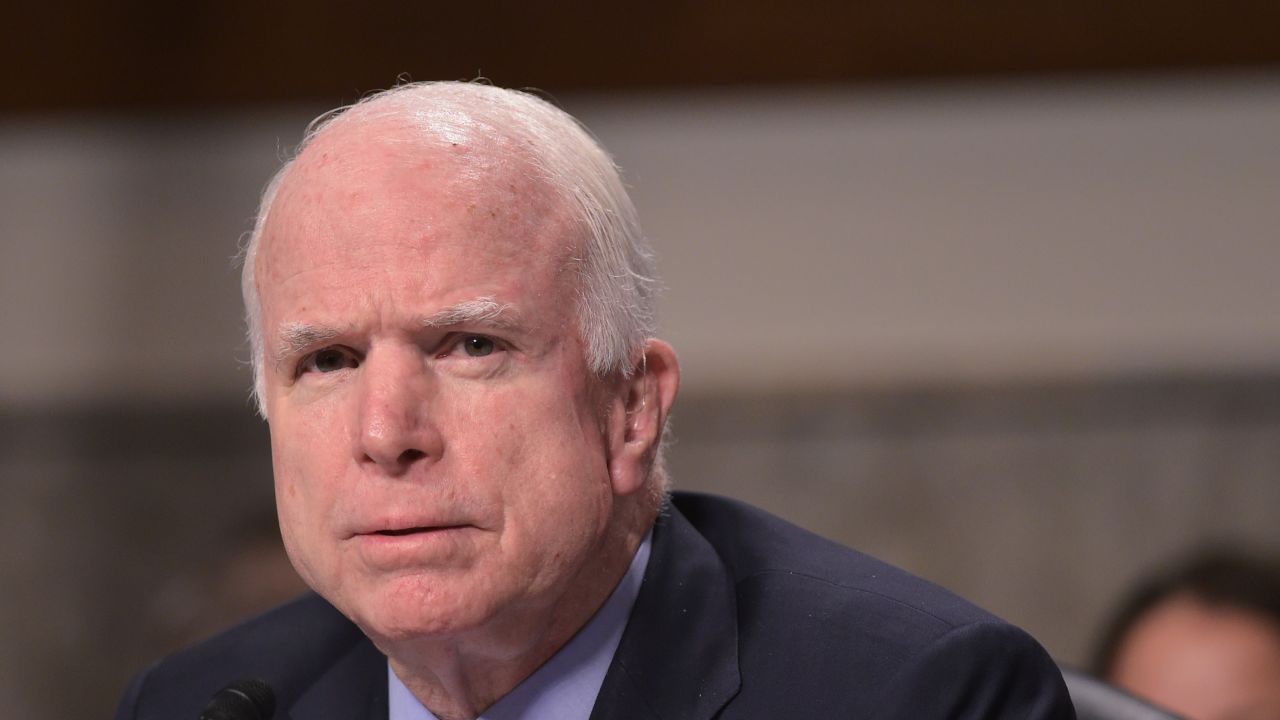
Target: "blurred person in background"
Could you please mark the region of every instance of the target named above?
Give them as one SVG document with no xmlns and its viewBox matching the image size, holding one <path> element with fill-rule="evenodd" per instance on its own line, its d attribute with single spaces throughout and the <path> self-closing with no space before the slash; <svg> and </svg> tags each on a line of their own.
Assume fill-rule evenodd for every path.
<svg viewBox="0 0 1280 720">
<path fill-rule="evenodd" d="M 650 252 L 612 159 L 570 116 L 534 96 L 478 84 L 423 82 L 378 94 L 318 124 L 269 187 L 245 256 L 244 291 L 259 404 L 269 424 L 279 519 L 286 550 L 313 593 L 149 668 L 138 676 L 119 705 L 119 720 L 194 718 L 208 697 L 236 678 L 257 677 L 274 689 L 275 701 L 294 720 L 376 720 L 843 717 L 914 720 L 938 718 L 1066 720 L 1074 716 L 1060 673 L 1030 636 L 940 588 L 738 502 L 669 491 L 661 443 L 680 377 L 673 348 L 652 336 L 656 279 Z"/>
<path fill-rule="evenodd" d="M 1280 561 L 1226 549 L 1207 550 L 1140 583 L 1126 598 L 1103 635 L 1092 666 L 1097 676 L 1143 699 L 1192 720 L 1280 720 Z"/>
</svg>

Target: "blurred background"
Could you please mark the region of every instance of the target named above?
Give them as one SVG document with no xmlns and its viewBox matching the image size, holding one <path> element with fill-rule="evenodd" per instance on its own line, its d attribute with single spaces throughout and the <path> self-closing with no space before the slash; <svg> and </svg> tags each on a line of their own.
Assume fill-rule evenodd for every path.
<svg viewBox="0 0 1280 720">
<path fill-rule="evenodd" d="M 234 255 L 266 181 L 314 115 L 405 79 L 471 79 L 539 89 L 586 123 L 616 155 L 658 251 L 667 287 L 661 321 L 686 370 L 671 460 L 676 486 L 732 494 L 952 588 L 1032 631 L 1063 664 L 1082 663 L 1116 597 L 1141 573 L 1207 541 L 1280 548 L 1280 24 L 1280 4 L 1259 2 L 867 2 L 429 3 L 135 2 L 14 3 L 0 48 L 0 688 L 5 715 L 32 719 L 109 716 L 125 681 L 151 659 L 292 594 L 299 586 L 277 546 L 266 427 L 250 409 Z"/>
</svg>

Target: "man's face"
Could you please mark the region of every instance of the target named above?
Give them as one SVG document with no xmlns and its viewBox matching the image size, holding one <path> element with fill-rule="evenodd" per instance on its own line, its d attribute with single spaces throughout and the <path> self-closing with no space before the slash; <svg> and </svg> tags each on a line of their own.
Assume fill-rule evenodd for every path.
<svg viewBox="0 0 1280 720">
<path fill-rule="evenodd" d="M 313 143 L 295 164 L 277 196 L 256 263 L 266 349 L 264 367 L 278 506 L 285 544 L 302 577 L 377 640 L 448 637 L 541 614 L 589 582 L 614 501 L 607 458 L 610 390 L 588 372 L 577 327 L 574 274 L 567 261 L 576 248 L 572 226 L 561 202 L 526 178 L 532 173 L 510 155 L 465 146 L 429 150 L 392 142 L 394 128 L 335 129 Z"/>
</svg>

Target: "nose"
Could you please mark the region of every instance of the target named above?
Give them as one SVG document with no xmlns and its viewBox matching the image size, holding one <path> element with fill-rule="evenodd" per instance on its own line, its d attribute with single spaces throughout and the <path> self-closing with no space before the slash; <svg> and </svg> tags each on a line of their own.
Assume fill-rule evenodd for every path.
<svg viewBox="0 0 1280 720">
<path fill-rule="evenodd" d="M 439 459 L 443 452 L 443 442 L 429 411 L 435 388 L 417 348 L 376 348 L 367 355 L 361 367 L 357 435 L 353 444 L 357 463 L 376 466 L 389 476 L 403 476 L 416 464 Z"/>
</svg>

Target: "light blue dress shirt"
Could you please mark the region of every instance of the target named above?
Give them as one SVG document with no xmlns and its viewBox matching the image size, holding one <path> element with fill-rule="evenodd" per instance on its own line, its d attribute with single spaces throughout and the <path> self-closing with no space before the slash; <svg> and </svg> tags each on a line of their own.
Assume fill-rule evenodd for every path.
<svg viewBox="0 0 1280 720">
<path fill-rule="evenodd" d="M 600 689 L 624 630 L 633 604 L 639 591 L 649 557 L 652 531 L 639 547 L 625 576 L 605 603 L 582 630 L 536 671 L 484 712 L 477 720 L 588 720 Z M 389 720 L 437 720 L 436 716 L 423 706 L 401 681 L 388 664 Z"/>
</svg>

